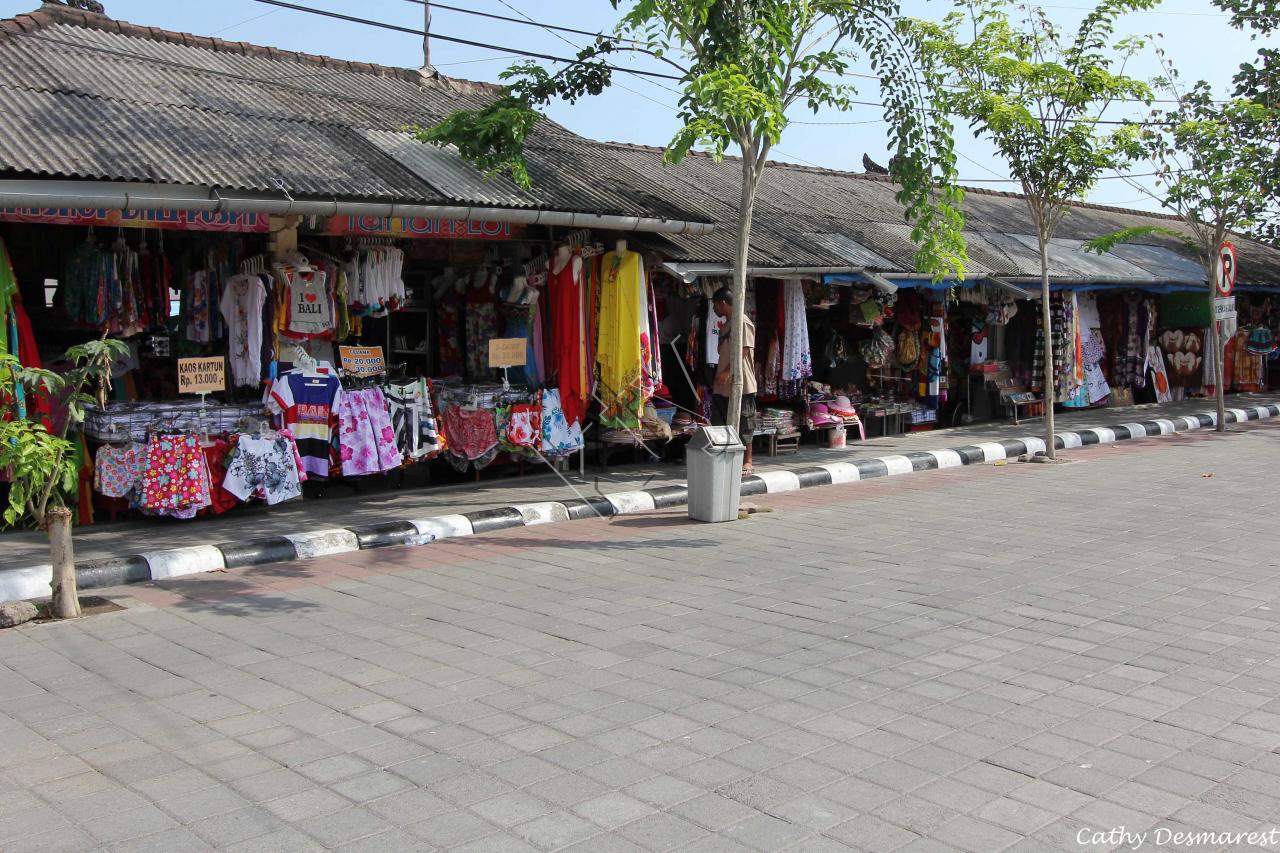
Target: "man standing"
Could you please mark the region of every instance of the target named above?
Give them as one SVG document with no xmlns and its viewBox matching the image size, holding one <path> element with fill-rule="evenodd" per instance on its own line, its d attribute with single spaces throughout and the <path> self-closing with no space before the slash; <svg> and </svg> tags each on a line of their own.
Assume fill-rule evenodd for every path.
<svg viewBox="0 0 1280 853">
<path fill-rule="evenodd" d="M 713 425 L 726 426 L 733 379 L 730 350 L 730 321 L 735 309 L 732 292 L 727 288 L 719 288 L 712 297 L 713 311 L 724 320 L 720 327 L 718 348 L 719 358 L 713 385 L 712 411 Z M 744 314 L 742 336 L 742 393 L 740 421 L 738 425 L 739 437 L 745 448 L 744 455 L 743 474 L 753 473 L 752 454 L 752 437 L 756 429 L 757 416 L 756 397 L 757 386 L 754 363 L 755 326 L 751 319 Z"/>
</svg>

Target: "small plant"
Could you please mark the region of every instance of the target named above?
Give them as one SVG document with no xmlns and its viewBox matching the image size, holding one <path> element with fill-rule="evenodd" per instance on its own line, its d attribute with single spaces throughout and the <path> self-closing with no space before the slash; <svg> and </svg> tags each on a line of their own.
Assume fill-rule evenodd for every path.
<svg viewBox="0 0 1280 853">
<path fill-rule="evenodd" d="M 68 496 L 75 493 L 78 472 L 74 458 L 75 444 L 66 438 L 69 431 L 84 421 L 86 404 L 104 404 L 112 361 L 128 352 L 126 343 L 104 338 L 68 348 L 65 358 L 74 366 L 64 374 L 23 366 L 13 355 L 0 354 L 0 400 L 4 400 L 5 420 L 0 421 L 0 469 L 9 473 L 9 497 L 2 516 L 7 526 L 29 521 L 48 535 L 51 549 L 51 614 L 58 618 L 73 618 L 80 615 Z M 45 394 L 67 410 L 56 434 L 44 423 L 26 418 L 24 399 L 30 394 Z M 86 392 L 88 388 L 96 389 L 97 398 Z"/>
</svg>

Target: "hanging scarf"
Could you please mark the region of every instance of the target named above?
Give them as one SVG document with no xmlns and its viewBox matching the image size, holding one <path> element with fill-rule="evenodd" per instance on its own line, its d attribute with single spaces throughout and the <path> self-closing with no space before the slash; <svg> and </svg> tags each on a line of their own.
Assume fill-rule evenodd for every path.
<svg viewBox="0 0 1280 853">
<path fill-rule="evenodd" d="M 805 303 L 802 284 L 798 281 L 790 280 L 784 284 L 783 309 L 786 320 L 782 348 L 782 375 L 781 396 L 793 397 L 798 395 L 805 382 L 813 373 Z"/>
</svg>

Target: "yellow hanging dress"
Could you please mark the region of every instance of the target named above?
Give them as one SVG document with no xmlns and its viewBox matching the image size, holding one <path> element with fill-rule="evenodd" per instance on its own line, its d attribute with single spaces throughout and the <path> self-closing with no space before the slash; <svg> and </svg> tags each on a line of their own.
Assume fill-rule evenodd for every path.
<svg viewBox="0 0 1280 853">
<path fill-rule="evenodd" d="M 602 403 L 601 422 L 604 427 L 616 429 L 639 429 L 643 405 L 641 330 L 643 318 L 641 311 L 644 275 L 641 256 L 634 251 L 615 252 L 604 254 L 602 264 L 603 280 L 601 289 L 599 331 L 596 359 L 599 369 L 599 396 Z"/>
</svg>

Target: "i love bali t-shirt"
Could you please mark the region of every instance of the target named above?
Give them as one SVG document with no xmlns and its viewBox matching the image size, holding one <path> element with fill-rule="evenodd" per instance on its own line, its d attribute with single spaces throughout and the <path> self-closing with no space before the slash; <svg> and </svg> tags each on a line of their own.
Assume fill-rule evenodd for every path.
<svg viewBox="0 0 1280 853">
<path fill-rule="evenodd" d="M 331 336 L 334 328 L 334 309 L 332 299 L 326 286 L 326 276 L 324 272 L 315 270 L 308 272 L 294 272 L 288 277 L 286 315 L 283 332 L 288 337 L 305 339 Z"/>
</svg>

